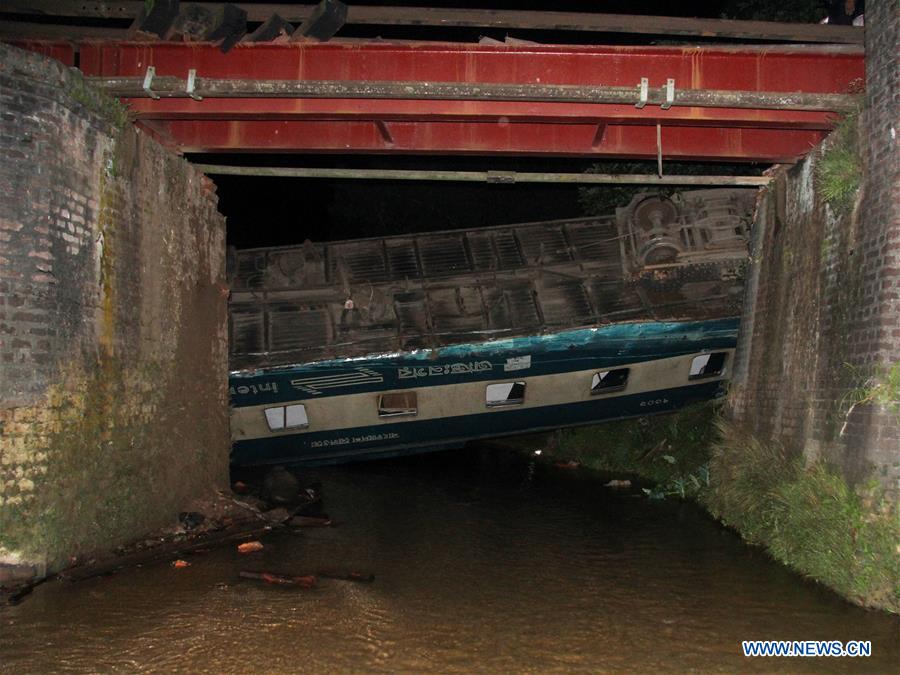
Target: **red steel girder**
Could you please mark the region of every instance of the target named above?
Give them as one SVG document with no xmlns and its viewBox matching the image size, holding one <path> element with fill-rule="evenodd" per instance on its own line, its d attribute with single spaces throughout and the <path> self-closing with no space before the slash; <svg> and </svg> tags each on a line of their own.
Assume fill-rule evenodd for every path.
<svg viewBox="0 0 900 675">
<path fill-rule="evenodd" d="M 69 42 L 63 42 L 32 40 L 19 40 L 9 42 L 17 47 L 29 51 L 35 52 L 57 60 L 67 66 L 73 66 L 75 62 L 75 57 L 76 49 L 73 43 Z"/>
<path fill-rule="evenodd" d="M 158 75 L 184 76 L 190 67 L 203 77 L 274 79 L 455 82 L 636 86 L 642 76 L 649 79 L 652 87 L 661 85 L 670 77 L 682 88 L 841 93 L 864 74 L 860 50 L 832 47 L 763 49 L 753 48 L 518 47 L 445 44 L 323 44 L 242 46 L 223 56 L 218 50 L 183 44 L 132 44 L 113 46 L 88 45 L 82 49 L 81 67 L 87 74 L 106 76 L 139 76 L 152 64 Z M 161 119 L 360 118 L 377 119 L 511 119 L 561 121 L 582 118 L 611 121 L 646 120 L 656 117 L 668 124 L 708 124 L 828 128 L 828 114 L 792 111 L 676 108 L 663 112 L 657 106 L 640 110 L 630 106 L 480 101 L 292 100 L 261 99 L 207 100 L 200 105 L 185 99 L 139 100 L 129 102 L 137 115 Z"/>
<path fill-rule="evenodd" d="M 834 114 L 818 112 L 676 107 L 663 111 L 656 107 L 640 109 L 627 105 L 483 101 L 456 101 L 357 99 L 206 99 L 200 103 L 185 99 L 128 99 L 129 107 L 138 119 L 173 120 L 363 120 L 410 121 L 426 119 L 432 121 L 519 121 L 567 123 L 597 122 L 615 123 L 717 126 L 750 126 L 761 128 L 830 129 L 833 125 Z"/>
<path fill-rule="evenodd" d="M 754 161 L 786 160 L 804 154 L 830 126 L 830 114 L 798 111 L 646 106 L 527 102 L 348 99 L 131 99 L 127 101 L 137 116 L 183 149 L 316 152 L 438 152 L 656 157 L 655 124 L 663 125 L 663 155 L 667 158 L 715 158 Z M 151 65 L 159 76 L 185 77 L 190 68 L 201 77 L 247 79 L 450 82 L 634 86 L 645 76 L 654 88 L 673 78 L 678 88 L 784 92 L 843 93 L 859 86 L 864 75 L 863 50 L 853 47 L 679 47 L 488 45 L 445 43 L 336 42 L 239 45 L 224 55 L 212 44 L 83 42 L 79 45 L 81 69 L 90 76 L 142 76 Z"/>
<path fill-rule="evenodd" d="M 278 44 L 240 44 L 224 55 L 213 45 L 198 43 L 120 43 L 88 42 L 80 46 L 80 68 L 88 75 L 119 76 L 142 75 L 148 66 L 154 66 L 158 75 L 182 76 L 193 67 L 201 77 L 276 79 L 515 83 L 635 86 L 641 77 L 648 77 L 652 86 L 662 86 L 669 77 L 681 88 L 838 93 L 845 92 L 852 81 L 863 78 L 863 50 L 851 47 L 682 47 L 477 45 L 450 43 L 404 43 L 342 42 Z"/>
<path fill-rule="evenodd" d="M 656 158 L 656 126 L 576 124 L 456 122 L 286 121 L 209 121 L 170 120 L 152 123 L 153 131 L 186 152 L 240 152 L 403 153 L 544 155 L 640 158 Z M 663 127 L 661 133 L 662 154 L 667 159 L 679 159 L 778 162 L 792 162 L 807 152 L 824 137 L 825 132 L 812 130 L 778 130 L 758 128 L 694 127 Z"/>
</svg>

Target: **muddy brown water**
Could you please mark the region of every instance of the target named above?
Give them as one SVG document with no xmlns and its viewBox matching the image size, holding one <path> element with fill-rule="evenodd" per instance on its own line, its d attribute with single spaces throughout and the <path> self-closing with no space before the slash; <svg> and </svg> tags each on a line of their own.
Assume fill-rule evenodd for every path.
<svg viewBox="0 0 900 675">
<path fill-rule="evenodd" d="M 76 584 L 47 583 L 19 606 L 0 609 L 0 672 L 118 672 L 263 673 L 374 671 L 392 672 L 733 671 L 897 672 L 900 661 L 900 619 L 860 609 L 769 560 L 689 503 L 641 499 L 638 491 L 617 491 L 602 487 L 603 478 L 587 472 L 536 465 L 508 452 L 478 448 L 407 459 L 314 471 L 323 486 L 328 511 L 338 526 L 268 535 L 262 552 L 242 557 L 231 546 L 188 558 L 193 565 L 181 570 L 162 563 Z M 872 640 L 872 659 L 746 659 L 741 654 L 741 639 Z M 324 580 L 312 591 L 281 588 L 237 579 L 242 568 L 299 574 L 327 567 L 374 573 L 371 585 Z"/>
</svg>

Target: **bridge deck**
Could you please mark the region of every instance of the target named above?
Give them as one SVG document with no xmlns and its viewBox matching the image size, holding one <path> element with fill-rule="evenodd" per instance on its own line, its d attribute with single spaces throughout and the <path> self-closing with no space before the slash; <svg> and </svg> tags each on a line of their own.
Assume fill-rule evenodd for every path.
<svg viewBox="0 0 900 675">
<path fill-rule="evenodd" d="M 775 162 L 794 160 L 816 144 L 829 130 L 832 113 L 789 109 L 662 106 L 538 101 L 384 99 L 380 98 L 234 98 L 125 99 L 142 124 L 173 146 L 185 152 L 453 153 L 655 158 L 659 150 L 664 158 Z M 860 87 L 864 74 L 862 49 L 854 46 L 668 47 L 407 43 L 337 40 L 326 43 L 239 44 L 226 54 L 210 43 L 141 43 L 94 41 L 75 43 L 27 42 L 22 45 L 73 62 L 77 50 L 79 67 L 86 75 L 104 77 L 143 77 L 151 65 L 159 77 L 186 77 L 190 68 L 200 77 L 254 80 L 449 83 L 636 87 L 643 77 L 655 91 L 673 79 L 677 90 L 842 94 Z"/>
</svg>

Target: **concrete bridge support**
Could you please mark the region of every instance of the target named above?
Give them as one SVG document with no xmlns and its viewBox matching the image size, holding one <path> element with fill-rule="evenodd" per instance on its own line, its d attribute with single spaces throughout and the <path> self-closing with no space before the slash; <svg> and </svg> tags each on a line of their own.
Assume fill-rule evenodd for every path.
<svg viewBox="0 0 900 675">
<path fill-rule="evenodd" d="M 808 463 L 820 459 L 838 468 L 852 486 L 875 476 L 893 504 L 900 504 L 900 405 L 896 402 L 900 377 L 900 164 L 898 154 L 898 22 L 893 3 L 872 3 L 866 14 L 866 95 L 858 127 L 858 145 L 863 182 L 854 202 L 842 207 L 827 203 L 817 176 L 847 139 L 835 134 L 803 161 L 789 170 L 779 170 L 773 184 L 761 196 L 753 253 L 754 264 L 745 305 L 738 362 L 730 401 L 734 419 L 760 440 L 782 442 L 791 453 L 803 453 Z"/>
<path fill-rule="evenodd" d="M 123 107 L 86 86 L 80 75 L 47 58 L 0 45 L 0 254 L 0 573 L 14 565 L 37 574 L 66 565 L 71 557 L 117 546 L 175 518 L 188 502 L 226 484 L 228 463 L 226 317 L 224 286 L 225 227 L 211 182 L 133 127 Z"/>
</svg>

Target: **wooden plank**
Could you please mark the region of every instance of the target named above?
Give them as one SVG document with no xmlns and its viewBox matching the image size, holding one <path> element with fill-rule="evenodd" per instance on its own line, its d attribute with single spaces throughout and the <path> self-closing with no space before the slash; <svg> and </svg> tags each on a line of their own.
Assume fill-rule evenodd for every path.
<svg viewBox="0 0 900 675">
<path fill-rule="evenodd" d="M 277 14 L 273 14 L 254 31 L 243 39 L 244 42 L 254 43 L 259 42 L 268 42 L 289 37 L 294 32 L 295 28 L 291 23 L 281 17 Z"/>
<path fill-rule="evenodd" d="M 146 3 L 142 0 L 128 0 L 113 2 L 75 2 L 63 0 L 4 0 L 2 7 L 3 13 L 63 17 L 74 17 L 133 20 L 140 14 Z"/>
<path fill-rule="evenodd" d="M 325 42 L 331 39 L 345 24 L 347 16 L 347 6 L 339 0 L 322 0 L 311 14 L 297 29 L 291 37 L 291 41 L 298 41 L 308 39 Z"/>
<path fill-rule="evenodd" d="M 96 39 L 111 40 L 127 40 L 131 32 L 127 29 L 89 26 L 69 26 L 54 24 L 42 24 L 38 23 L 0 20 L 0 38 L 8 40 L 92 40 Z"/>
<path fill-rule="evenodd" d="M 413 7 L 379 7 L 349 6 L 347 23 L 361 25 L 397 25 L 406 26 L 490 28 L 512 30 L 538 30 L 637 34 L 795 42 L 863 44 L 864 28 L 851 26 L 655 16 L 548 11 L 496 10 Z M 60 0 L 5 0 L 3 11 L 7 13 L 66 17 L 119 18 L 134 18 L 144 4 L 139 0 L 85 3 Z M 247 14 L 250 22 L 264 22 L 275 12 L 292 23 L 301 23 L 311 15 L 316 6 L 275 3 L 256 4 L 237 3 Z M 200 3 L 209 5 L 222 3 Z"/>
<path fill-rule="evenodd" d="M 715 38 L 730 38 L 800 42 L 863 43 L 863 29 L 855 27 L 758 21 L 745 21 L 658 16 L 547 11 L 479 10 L 436 8 L 381 7 L 351 7 L 348 16 L 348 24 L 431 26 L 591 32 L 626 33 Z"/>
<path fill-rule="evenodd" d="M 135 33 L 143 33 L 149 36 L 165 40 L 170 38 L 172 26 L 179 14 L 180 0 L 157 0 L 145 9 L 135 18 L 130 30 Z"/>
</svg>

